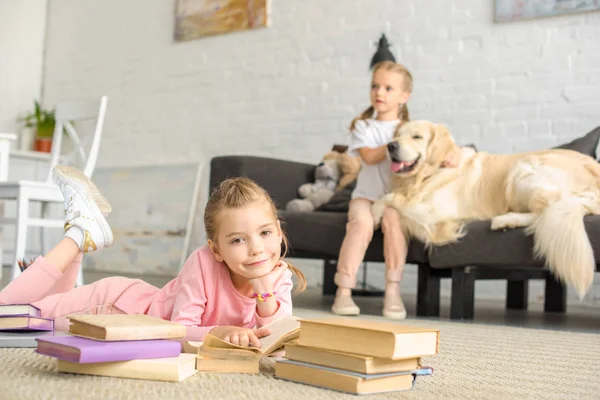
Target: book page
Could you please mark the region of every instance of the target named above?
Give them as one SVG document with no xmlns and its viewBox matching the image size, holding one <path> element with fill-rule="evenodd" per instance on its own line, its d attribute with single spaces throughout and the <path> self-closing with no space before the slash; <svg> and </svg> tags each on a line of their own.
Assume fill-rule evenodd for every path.
<svg viewBox="0 0 600 400">
<path fill-rule="evenodd" d="M 241 349 L 262 354 L 269 354 L 278 348 L 284 343 L 298 336 L 300 324 L 299 320 L 294 317 L 286 316 L 276 320 L 270 324 L 263 326 L 271 330 L 271 334 L 260 339 L 261 345 L 260 349 L 253 347 L 245 347 L 232 344 L 210 334 L 206 336 L 203 346 L 208 347 Z"/>
<path fill-rule="evenodd" d="M 271 334 L 260 339 L 261 345 L 260 351 L 264 354 L 268 354 L 274 351 L 278 348 L 285 342 L 291 339 L 299 333 L 300 323 L 295 317 L 282 317 L 264 327 L 271 329 Z M 290 335 L 295 332 L 296 332 L 296 335 Z"/>
</svg>

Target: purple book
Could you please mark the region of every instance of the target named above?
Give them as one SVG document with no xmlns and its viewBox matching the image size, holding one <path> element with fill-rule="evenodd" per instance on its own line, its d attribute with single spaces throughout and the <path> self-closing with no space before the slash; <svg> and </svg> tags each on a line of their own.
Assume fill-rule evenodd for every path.
<svg viewBox="0 0 600 400">
<path fill-rule="evenodd" d="M 175 341 L 163 339 L 151 340 L 119 341 L 105 342 L 69 335 L 65 336 L 42 338 L 37 338 L 37 348 L 36 352 L 40 354 L 79 364 L 123 361 L 139 359 L 147 359 L 176 357 L 180 355 L 181 351 L 181 343 Z"/>
<path fill-rule="evenodd" d="M 54 328 L 54 321 L 53 319 L 38 317 L 34 317 L 26 315 L 19 315 L 15 316 L 0 316 L 0 331 L 52 331 Z"/>
</svg>

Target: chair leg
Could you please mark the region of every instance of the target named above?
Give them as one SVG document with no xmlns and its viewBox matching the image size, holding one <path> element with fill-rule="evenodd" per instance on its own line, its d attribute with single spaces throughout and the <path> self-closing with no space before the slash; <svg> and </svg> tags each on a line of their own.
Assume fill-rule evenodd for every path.
<svg viewBox="0 0 600 400">
<path fill-rule="evenodd" d="M 544 312 L 559 312 L 563 313 L 566 311 L 567 301 L 567 291 L 565 286 L 559 281 L 549 272 L 546 277 L 545 289 Z"/>
<path fill-rule="evenodd" d="M 27 238 L 27 220 L 29 216 L 29 199 L 20 195 L 17 201 L 16 220 L 15 247 L 14 260 L 13 264 L 12 277 L 12 281 L 21 273 L 17 259 L 21 257 L 25 262 L 25 254 Z"/>
<path fill-rule="evenodd" d="M 473 319 L 474 315 L 474 300 L 475 278 L 475 272 L 469 268 L 452 268 L 451 308 L 450 319 Z"/>
<path fill-rule="evenodd" d="M 426 264 L 419 264 L 418 275 L 417 310 L 417 316 L 439 317 L 440 313 L 440 277 L 433 274 L 430 266 Z"/>
<path fill-rule="evenodd" d="M 507 280 L 506 299 L 506 309 L 523 310 L 527 310 L 528 304 L 528 279 L 524 279 L 520 280 Z"/>
<path fill-rule="evenodd" d="M 0 225 L 0 279 L 2 278 L 4 263 L 3 265 L 4 257 L 4 243 L 5 237 L 4 233 L 5 233 L 4 227 Z M 5 201 L 0 201 L 0 216 L 2 217 L 6 216 L 4 215 L 5 205 Z"/>
<path fill-rule="evenodd" d="M 44 227 L 41 226 L 37 228 L 39 228 L 40 240 L 40 254 L 42 255 L 46 254 L 46 244 L 45 235 L 46 231 L 45 231 Z M 41 202 L 41 210 L 40 214 L 41 218 L 45 219 L 49 217 L 49 204 L 51 203 L 45 202 Z"/>
</svg>

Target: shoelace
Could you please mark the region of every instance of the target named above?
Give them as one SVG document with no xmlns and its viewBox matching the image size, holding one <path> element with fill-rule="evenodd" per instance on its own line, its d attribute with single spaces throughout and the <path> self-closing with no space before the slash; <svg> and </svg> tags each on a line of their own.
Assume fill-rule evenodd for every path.
<svg viewBox="0 0 600 400">
<path fill-rule="evenodd" d="M 69 194 L 68 199 L 65 199 L 64 205 L 65 211 L 65 218 L 66 222 L 70 222 L 81 216 L 81 214 L 79 210 L 73 210 L 73 194 Z"/>
</svg>

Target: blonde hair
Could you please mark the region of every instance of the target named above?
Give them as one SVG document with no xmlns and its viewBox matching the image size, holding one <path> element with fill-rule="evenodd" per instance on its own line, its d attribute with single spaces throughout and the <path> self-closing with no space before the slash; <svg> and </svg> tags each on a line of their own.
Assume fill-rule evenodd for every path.
<svg viewBox="0 0 600 400">
<path fill-rule="evenodd" d="M 413 80 L 412 75 L 404 65 L 390 61 L 383 61 L 376 64 L 373 69 L 373 76 L 378 70 L 382 69 L 389 71 L 398 73 L 403 76 L 403 89 L 408 92 L 412 92 L 413 84 Z M 353 119 L 350 126 L 350 131 L 354 130 L 357 121 L 361 120 L 365 120 L 372 117 L 374 113 L 375 109 L 371 106 L 357 117 Z M 408 108 L 407 108 L 406 104 L 401 104 L 399 110 L 399 116 L 402 123 L 406 122 L 410 120 Z"/>
<path fill-rule="evenodd" d="M 240 208 L 259 201 L 266 201 L 269 205 L 274 219 L 277 220 L 277 209 L 273 201 L 265 189 L 264 189 L 251 179 L 243 177 L 225 179 L 212 192 L 206 206 L 204 213 L 204 222 L 207 238 L 216 243 L 219 219 L 218 218 L 222 210 L 229 208 Z M 306 279 L 303 273 L 297 268 L 291 264 L 287 263 L 289 269 L 296 277 L 298 281 L 298 286 L 294 292 L 301 292 L 305 290 L 306 286 Z M 281 258 L 286 256 L 289 246 L 289 242 L 283 230 L 280 231 L 283 239 L 283 252 Z"/>
</svg>

